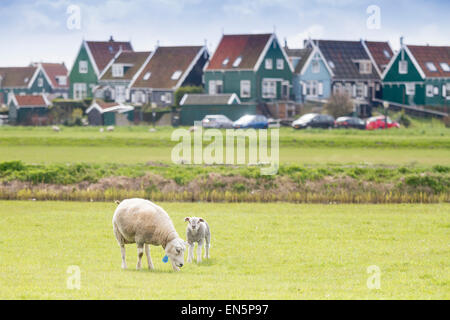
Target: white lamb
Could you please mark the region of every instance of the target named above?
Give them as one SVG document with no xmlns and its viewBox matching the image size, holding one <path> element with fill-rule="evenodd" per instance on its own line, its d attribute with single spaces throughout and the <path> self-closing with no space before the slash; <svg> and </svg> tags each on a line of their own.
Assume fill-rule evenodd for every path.
<svg viewBox="0 0 450 320">
<path fill-rule="evenodd" d="M 141 269 L 141 261 L 144 249 L 147 257 L 148 265 L 149 269 L 154 269 L 148 245 L 162 246 L 171 262 L 174 271 L 179 271 L 184 263 L 184 253 L 186 243 L 179 237 L 169 216 L 163 209 L 150 201 L 142 199 L 135 198 L 125 200 L 120 203 L 116 209 L 113 218 L 113 231 L 121 249 L 122 259 L 122 268 L 126 270 L 125 249 L 125 244 L 136 243 L 137 245 L 138 256 L 137 269 Z"/>
<path fill-rule="evenodd" d="M 191 262 L 194 258 L 194 247 L 196 242 L 198 243 L 197 248 L 197 263 L 200 263 L 202 259 L 202 248 L 205 243 L 205 258 L 208 259 L 209 257 L 209 251 L 211 239 L 211 234 L 209 226 L 207 222 L 203 218 L 193 217 L 186 217 L 185 221 L 189 222 L 186 231 L 186 238 L 188 245 L 188 258 L 187 262 Z"/>
</svg>

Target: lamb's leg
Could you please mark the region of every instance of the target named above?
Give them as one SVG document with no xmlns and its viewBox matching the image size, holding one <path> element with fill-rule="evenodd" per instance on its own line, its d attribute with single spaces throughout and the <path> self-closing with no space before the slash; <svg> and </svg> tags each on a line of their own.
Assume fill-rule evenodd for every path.
<svg viewBox="0 0 450 320">
<path fill-rule="evenodd" d="M 203 239 L 198 242 L 197 253 L 197 263 L 200 263 L 202 260 L 202 251 L 203 243 L 204 243 Z"/>
<path fill-rule="evenodd" d="M 144 244 L 145 253 L 147 257 L 148 264 L 148 268 L 152 270 L 154 269 L 154 268 L 151 258 L 150 253 L 149 246 L 148 244 Z"/>
<path fill-rule="evenodd" d="M 143 246 L 145 245 L 141 244 L 137 244 L 138 259 L 136 267 L 137 270 L 140 270 L 141 268 L 141 262 L 143 254 Z"/>
<path fill-rule="evenodd" d="M 210 242 L 211 238 L 209 233 L 208 232 L 205 238 L 205 258 L 208 259 L 209 259 L 209 254 Z"/>
<path fill-rule="evenodd" d="M 189 243 L 188 246 L 188 257 L 187 261 L 188 263 L 192 262 L 194 254 L 194 249 L 195 243 Z"/>
<path fill-rule="evenodd" d="M 127 268 L 125 254 L 125 246 L 124 244 L 120 244 L 121 251 L 122 265 L 122 269 L 126 269 Z"/>
</svg>

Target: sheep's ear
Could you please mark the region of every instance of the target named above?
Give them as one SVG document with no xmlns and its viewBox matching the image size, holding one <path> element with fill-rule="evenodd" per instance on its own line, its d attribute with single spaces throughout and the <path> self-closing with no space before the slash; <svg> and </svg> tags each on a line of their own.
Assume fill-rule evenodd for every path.
<svg viewBox="0 0 450 320">
<path fill-rule="evenodd" d="M 199 218 L 200 223 L 201 222 L 204 222 L 204 219 L 203 218 Z"/>
<path fill-rule="evenodd" d="M 190 217 L 185 217 L 184 221 L 186 221 L 184 222 L 190 221 Z"/>
</svg>

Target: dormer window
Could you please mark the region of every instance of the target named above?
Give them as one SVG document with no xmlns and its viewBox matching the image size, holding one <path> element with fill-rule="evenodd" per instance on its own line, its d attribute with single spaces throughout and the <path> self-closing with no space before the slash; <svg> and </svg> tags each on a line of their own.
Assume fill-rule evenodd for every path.
<svg viewBox="0 0 450 320">
<path fill-rule="evenodd" d="M 43 87 L 43 78 L 39 77 L 41 78 L 38 78 L 37 85 L 39 87 Z"/>
<path fill-rule="evenodd" d="M 173 80 L 178 80 L 180 77 L 182 73 L 182 71 L 180 70 L 178 70 L 174 72 L 171 78 Z"/>
<path fill-rule="evenodd" d="M 372 72 L 372 65 L 370 61 L 360 61 L 359 64 L 359 68 L 360 74 L 371 74 Z"/>
<path fill-rule="evenodd" d="M 240 56 L 238 57 L 237 57 L 235 61 L 234 61 L 232 66 L 234 67 L 238 67 L 240 64 L 242 60 L 242 57 Z"/>
<path fill-rule="evenodd" d="M 385 49 L 383 51 L 384 56 L 388 59 L 392 58 L 391 57 L 390 53 Z"/>
<path fill-rule="evenodd" d="M 227 58 L 224 59 L 222 63 L 223 66 L 226 66 L 228 64 L 229 60 L 228 56 Z"/>
<path fill-rule="evenodd" d="M 67 85 L 67 77 L 65 76 L 57 76 L 56 79 L 58 83 L 58 84 L 62 86 Z"/>
<path fill-rule="evenodd" d="M 334 69 L 335 69 L 335 65 L 333 61 L 330 60 L 328 63 L 331 68 Z"/>
<path fill-rule="evenodd" d="M 115 77 L 123 77 L 124 73 L 124 69 L 123 65 L 117 64 L 113 64 L 112 69 L 112 76 Z"/>
<path fill-rule="evenodd" d="M 143 78 L 143 80 L 148 80 L 151 76 L 151 72 L 146 72 Z"/>
<path fill-rule="evenodd" d="M 28 83 L 29 79 L 27 76 L 24 80 L 24 83 Z"/>
<path fill-rule="evenodd" d="M 441 62 L 440 65 L 443 71 L 446 72 L 450 72 L 450 68 L 448 64 L 449 63 L 443 62 Z"/>
<path fill-rule="evenodd" d="M 437 72 L 437 69 L 433 62 L 426 62 L 426 66 L 429 71 L 432 72 Z"/>
</svg>

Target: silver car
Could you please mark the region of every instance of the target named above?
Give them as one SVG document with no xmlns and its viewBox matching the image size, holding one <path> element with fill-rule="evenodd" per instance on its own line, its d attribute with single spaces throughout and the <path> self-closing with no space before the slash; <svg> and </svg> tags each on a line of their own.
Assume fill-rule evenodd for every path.
<svg viewBox="0 0 450 320">
<path fill-rule="evenodd" d="M 224 115 L 206 115 L 202 121 L 202 126 L 205 128 L 231 128 L 233 127 L 233 123 L 229 118 Z"/>
</svg>

